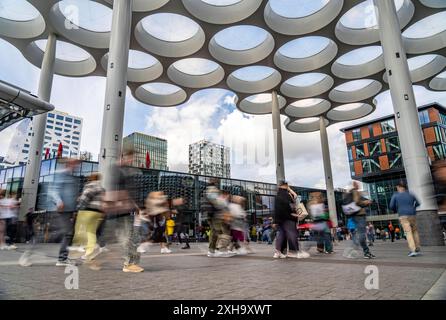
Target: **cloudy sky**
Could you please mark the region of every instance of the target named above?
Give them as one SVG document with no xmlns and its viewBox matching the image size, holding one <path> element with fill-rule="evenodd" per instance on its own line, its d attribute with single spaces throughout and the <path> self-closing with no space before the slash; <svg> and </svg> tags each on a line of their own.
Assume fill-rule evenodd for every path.
<svg viewBox="0 0 446 320">
<path fill-rule="evenodd" d="M 232 153 L 232 177 L 236 178 L 270 182 L 275 182 L 274 152 L 271 116 L 251 116 L 242 113 L 235 108 L 233 95 L 228 91 L 212 89 L 199 92 L 183 105 L 178 107 L 160 108 L 145 105 L 135 100 L 128 89 L 124 130 L 125 135 L 137 131 L 168 139 L 168 164 L 171 170 L 180 171 L 187 171 L 188 159 L 188 144 L 205 139 L 231 147 Z M 81 151 L 91 151 L 97 159 L 99 148 L 105 88 L 105 78 L 99 77 L 71 78 L 55 75 L 51 100 L 57 109 L 84 118 L 81 146 Z M 286 178 L 294 185 L 325 188 L 319 133 L 298 134 L 289 132 L 282 126 L 284 145 Z M 333 173 L 335 187 L 345 187 L 350 181 L 349 167 L 344 136 L 339 129 L 346 126 L 393 113 L 389 95 L 385 93 L 380 96 L 376 111 L 365 119 L 333 125 L 328 128 Z M 0 39 L 0 79 L 36 93 L 38 85 L 39 70 L 26 60 L 16 48 Z M 418 106 L 435 101 L 446 103 L 446 95 L 431 92 L 421 87 L 415 87 Z M 0 155 L 5 155 L 16 126 L 12 126 L 0 133 Z"/>
</svg>

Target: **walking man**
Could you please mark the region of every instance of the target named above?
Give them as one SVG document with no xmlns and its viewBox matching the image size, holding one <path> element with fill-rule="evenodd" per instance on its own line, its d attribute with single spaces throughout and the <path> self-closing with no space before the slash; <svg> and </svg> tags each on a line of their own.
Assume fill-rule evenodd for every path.
<svg viewBox="0 0 446 320">
<path fill-rule="evenodd" d="M 420 204 L 414 195 L 407 190 L 406 185 L 401 181 L 397 186 L 397 191 L 392 197 L 390 203 L 390 209 L 398 213 L 400 222 L 406 235 L 407 240 L 410 251 L 408 255 L 410 257 L 417 257 L 420 253 L 420 242 L 419 235 L 417 230 L 416 217 L 416 209 Z"/>
</svg>

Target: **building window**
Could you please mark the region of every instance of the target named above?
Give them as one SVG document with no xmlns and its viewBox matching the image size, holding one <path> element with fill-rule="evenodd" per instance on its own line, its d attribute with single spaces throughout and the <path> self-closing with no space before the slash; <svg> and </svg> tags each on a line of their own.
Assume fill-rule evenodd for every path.
<svg viewBox="0 0 446 320">
<path fill-rule="evenodd" d="M 436 141 L 439 142 L 446 142 L 445 129 L 437 126 L 434 127 L 436 137 Z"/>
<path fill-rule="evenodd" d="M 77 124 L 81 124 L 81 121 L 80 120 L 76 120 L 75 118 L 74 123 Z"/>
<path fill-rule="evenodd" d="M 348 157 L 349 161 L 353 161 L 352 148 L 350 147 L 348 147 Z"/>
<path fill-rule="evenodd" d="M 402 166 L 402 160 L 401 153 L 397 153 L 393 154 L 389 154 L 388 156 L 389 162 L 389 167 L 390 169 L 401 168 Z"/>
<path fill-rule="evenodd" d="M 356 159 L 360 159 L 365 157 L 364 145 L 357 145 L 356 148 Z"/>
<path fill-rule="evenodd" d="M 361 139 L 361 132 L 359 127 L 358 129 L 354 129 L 352 130 L 353 140 L 356 141 L 360 141 Z"/>
<path fill-rule="evenodd" d="M 446 158 L 445 150 L 445 146 L 442 144 L 438 145 L 434 145 L 433 147 L 433 150 L 435 158 L 435 160 L 442 160 Z"/>
<path fill-rule="evenodd" d="M 68 117 L 66 117 L 65 120 L 67 122 L 73 122 L 73 119 Z"/>
<path fill-rule="evenodd" d="M 57 122 L 56 120 L 56 125 L 63 126 L 63 123 L 61 122 Z"/>
<path fill-rule="evenodd" d="M 374 172 L 380 172 L 381 170 L 380 164 L 379 162 L 379 158 L 372 158 L 374 159 L 370 159 L 370 163 L 371 171 Z"/>
<path fill-rule="evenodd" d="M 65 123 L 65 127 L 72 128 L 72 125 L 70 124 Z"/>
<path fill-rule="evenodd" d="M 64 132 L 70 132 L 72 130 L 68 129 L 64 129 Z"/>
<path fill-rule="evenodd" d="M 31 146 L 28 144 L 24 144 L 25 149 L 26 148 L 29 148 Z"/>
<path fill-rule="evenodd" d="M 62 131 L 62 128 L 59 127 L 55 127 L 55 130 L 60 131 Z"/>
<path fill-rule="evenodd" d="M 419 121 L 421 125 L 425 124 L 430 123 L 429 115 L 428 110 L 423 110 L 418 113 L 419 119 Z"/>
<path fill-rule="evenodd" d="M 440 118 L 440 120 L 441 124 L 446 125 L 446 115 L 441 112 L 439 112 Z"/>
<path fill-rule="evenodd" d="M 27 154 L 29 153 L 29 151 L 24 149 L 23 148 L 22 153 Z"/>
<path fill-rule="evenodd" d="M 384 141 L 386 141 L 386 146 L 387 152 L 399 152 L 400 150 L 399 142 L 398 137 L 390 137 L 392 138 L 388 138 Z"/>
<path fill-rule="evenodd" d="M 53 129 L 54 127 L 49 125 L 45 126 L 49 129 Z"/>
<path fill-rule="evenodd" d="M 76 142 L 72 142 L 72 145 L 76 145 L 77 147 L 78 143 Z"/>
<path fill-rule="evenodd" d="M 51 140 L 51 137 L 49 136 L 45 136 L 46 141 L 47 140 Z"/>
<path fill-rule="evenodd" d="M 394 118 L 389 120 L 381 122 L 381 126 L 383 134 L 394 132 L 396 131 Z"/>
<path fill-rule="evenodd" d="M 58 120 L 62 120 L 65 118 L 63 116 L 59 115 L 57 115 L 56 118 Z"/>
<path fill-rule="evenodd" d="M 48 118 L 47 123 L 54 124 L 54 121 L 49 119 Z"/>
<path fill-rule="evenodd" d="M 54 118 L 54 114 L 52 113 L 48 113 L 48 117 L 50 118 Z"/>
<path fill-rule="evenodd" d="M 381 154 L 381 144 L 379 140 L 377 141 L 368 143 L 369 152 L 370 156 L 375 156 Z"/>
<path fill-rule="evenodd" d="M 364 175 L 365 174 L 372 173 L 371 164 L 370 160 L 368 159 L 366 160 L 362 160 L 362 166 Z"/>
<path fill-rule="evenodd" d="M 350 164 L 350 168 L 351 176 L 355 176 L 356 175 L 355 171 L 354 164 L 353 162 L 348 163 Z"/>
</svg>

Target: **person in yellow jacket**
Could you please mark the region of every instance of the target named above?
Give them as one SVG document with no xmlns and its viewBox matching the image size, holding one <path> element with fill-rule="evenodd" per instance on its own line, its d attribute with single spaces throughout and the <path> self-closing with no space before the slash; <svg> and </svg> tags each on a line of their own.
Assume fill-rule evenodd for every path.
<svg viewBox="0 0 446 320">
<path fill-rule="evenodd" d="M 168 241 L 168 245 L 172 244 L 175 227 L 175 221 L 173 220 L 171 215 L 170 214 L 167 218 L 166 223 L 166 234 Z"/>
</svg>

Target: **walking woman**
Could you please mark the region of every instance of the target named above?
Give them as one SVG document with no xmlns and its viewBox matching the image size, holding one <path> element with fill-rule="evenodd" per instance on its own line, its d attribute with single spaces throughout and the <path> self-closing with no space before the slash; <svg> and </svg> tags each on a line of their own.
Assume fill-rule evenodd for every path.
<svg viewBox="0 0 446 320">
<path fill-rule="evenodd" d="M 102 208 L 103 198 L 105 191 L 102 187 L 100 181 L 100 174 L 92 174 L 89 178 L 88 182 L 85 186 L 81 195 L 78 200 L 78 211 L 75 228 L 75 235 L 73 241 L 76 244 L 81 244 L 85 238 L 86 241 L 85 254 L 82 258 L 87 262 L 89 262 L 95 258 L 99 253 L 99 247 L 96 248 L 97 238 L 97 230 L 101 223 L 104 217 L 104 214 Z"/>
<path fill-rule="evenodd" d="M 330 230 L 329 225 L 329 213 L 327 210 L 322 193 L 320 192 L 311 192 L 310 195 L 310 199 L 307 205 L 310 213 L 313 220 L 313 224 L 312 229 L 315 233 L 317 237 L 317 251 L 320 253 L 326 253 L 328 254 L 333 253 L 333 248 Z"/>
<path fill-rule="evenodd" d="M 305 252 L 299 252 L 297 224 L 297 218 L 293 215 L 294 213 L 295 201 L 290 193 L 290 189 L 286 181 L 282 181 L 280 184 L 275 201 L 275 217 L 274 222 L 278 227 L 278 231 L 279 233 L 276 242 L 276 249 L 273 258 L 284 258 L 288 257 L 293 258 L 308 258 L 309 254 Z M 281 252 L 286 241 L 288 241 L 289 250 L 287 256 Z"/>
</svg>

